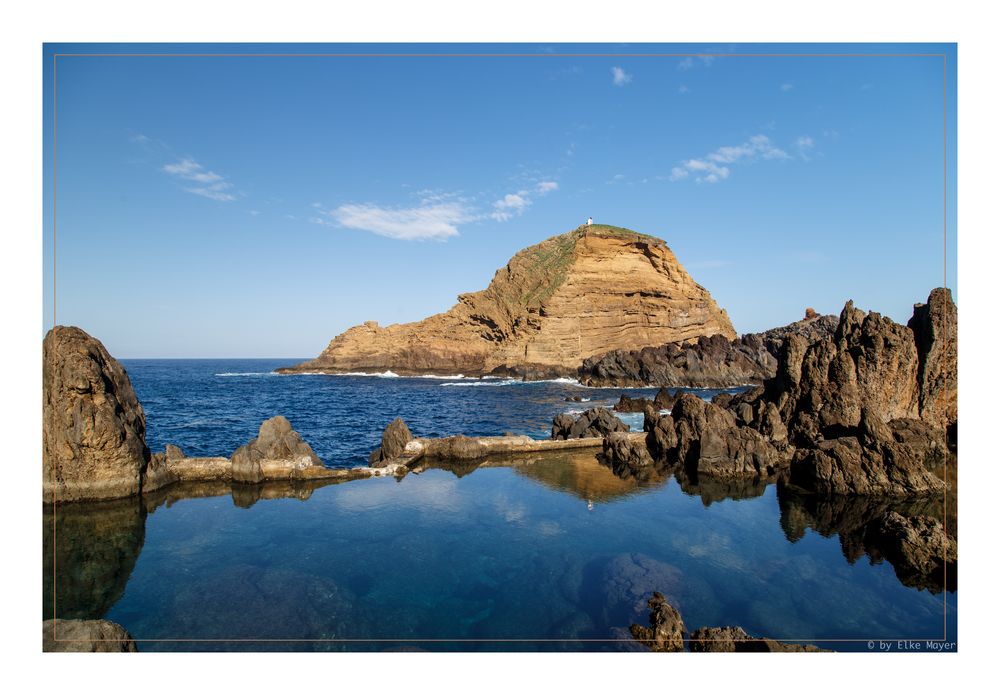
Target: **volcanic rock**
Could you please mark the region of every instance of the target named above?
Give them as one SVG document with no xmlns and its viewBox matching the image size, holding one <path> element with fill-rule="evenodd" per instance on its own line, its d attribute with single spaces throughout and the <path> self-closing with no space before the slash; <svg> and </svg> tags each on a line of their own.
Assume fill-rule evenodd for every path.
<svg viewBox="0 0 1000 695">
<path fill-rule="evenodd" d="M 626 394 L 622 394 L 618 402 L 612 409 L 617 412 L 644 412 L 647 406 L 651 406 L 657 411 L 672 408 L 678 394 L 677 392 L 671 393 L 667 388 L 662 387 L 657 393 L 652 401 L 644 397 L 632 398 Z"/>
<path fill-rule="evenodd" d="M 921 419 L 944 428 L 952 427 L 957 421 L 957 309 L 952 300 L 950 289 L 936 288 L 930 294 L 927 304 L 916 304 L 908 326 L 913 332 L 916 343 L 919 363 L 917 375 L 919 390 L 919 406 Z"/>
<path fill-rule="evenodd" d="M 626 432 L 613 432 L 603 439 L 601 460 L 606 465 L 620 478 L 635 478 L 641 480 L 649 479 L 653 471 L 653 461 L 643 441 L 636 439 Z"/>
<path fill-rule="evenodd" d="M 671 462 L 679 462 L 696 475 L 720 478 L 756 478 L 770 476 L 787 462 L 764 436 L 749 427 L 738 425 L 733 413 L 691 394 L 682 394 L 677 400 L 670 415 L 649 423 L 647 446 L 653 455 Z"/>
<path fill-rule="evenodd" d="M 839 494 L 851 494 L 902 497 L 928 494 L 944 489 L 944 482 L 925 467 L 923 455 L 911 446 L 898 442 L 889 427 L 866 408 L 861 410 L 861 420 L 856 434 L 818 441 L 814 447 L 797 450 L 792 461 L 790 476 L 791 483 L 808 491 L 826 495 Z"/>
<path fill-rule="evenodd" d="M 837 324 L 836 316 L 821 316 L 804 320 L 757 334 L 748 334 L 736 339 L 728 339 L 721 334 L 630 350 L 620 349 L 594 356 L 583 361 L 579 371 L 580 382 L 592 386 L 647 386 L 652 384 L 674 387 L 728 387 L 762 382 L 775 375 L 778 354 L 785 338 L 795 334 L 810 342 L 832 334 Z"/>
<path fill-rule="evenodd" d="M 787 643 L 765 638 L 754 638 L 748 635 L 741 627 L 704 627 L 696 630 L 690 634 L 690 651 L 695 652 L 822 652 L 829 651 L 807 644 Z"/>
<path fill-rule="evenodd" d="M 126 371 L 107 351 L 99 341 L 77 327 L 57 326 L 49 331 L 43 342 L 43 501 L 47 503 L 65 501 L 109 499 L 137 494 L 140 490 L 143 472 L 150 458 L 150 453 L 145 441 L 146 422 L 143 410 L 136 397 Z"/>
<path fill-rule="evenodd" d="M 381 446 L 375 449 L 369 457 L 369 466 L 376 467 L 384 466 L 386 461 L 397 458 L 403 454 L 407 444 L 414 438 L 402 418 L 396 417 L 384 430 L 381 441 Z"/>
<path fill-rule="evenodd" d="M 654 592 L 648 603 L 650 610 L 649 619 L 650 627 L 634 624 L 630 627 L 630 631 L 634 638 L 655 652 L 677 652 L 684 651 L 684 638 L 685 626 L 679 613 L 666 599 L 662 593 Z"/>
<path fill-rule="evenodd" d="M 401 374 L 521 375 L 530 378 L 576 375 L 582 360 L 612 349 L 634 350 L 647 346 L 719 334 L 726 340 L 736 337 L 728 317 L 705 289 L 696 283 L 684 269 L 663 240 L 615 227 L 592 224 L 552 238 L 517 253 L 483 291 L 460 295 L 458 303 L 446 312 L 415 323 L 381 326 L 371 320 L 334 338 L 317 359 L 278 371 L 377 372 L 388 370 Z"/>
<path fill-rule="evenodd" d="M 294 478 L 300 470 L 313 466 L 322 466 L 322 462 L 309 445 L 304 442 L 285 417 L 279 415 L 264 421 L 260 426 L 258 436 L 236 450 L 232 456 L 232 478 L 233 482 L 257 483 L 266 479 L 285 478 Z"/>
<path fill-rule="evenodd" d="M 119 624 L 105 620 L 50 619 L 42 622 L 43 652 L 138 652 L 132 636 Z"/>
<path fill-rule="evenodd" d="M 575 419 L 570 414 L 559 414 L 553 421 L 551 440 L 564 440 L 591 437 L 603 437 L 613 432 L 627 432 L 630 428 L 605 408 L 594 408 L 586 411 Z"/>
</svg>

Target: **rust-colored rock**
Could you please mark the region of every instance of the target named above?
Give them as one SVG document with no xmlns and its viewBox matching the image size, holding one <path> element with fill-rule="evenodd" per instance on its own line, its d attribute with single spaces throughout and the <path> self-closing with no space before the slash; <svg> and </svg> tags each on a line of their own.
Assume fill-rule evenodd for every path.
<svg viewBox="0 0 1000 695">
<path fill-rule="evenodd" d="M 707 292 L 690 277 L 663 240 L 616 227 L 591 225 L 554 237 L 517 253 L 483 291 L 460 295 L 458 303 L 446 312 L 417 322 L 382 327 L 372 320 L 336 336 L 317 359 L 279 371 L 378 372 L 389 370 L 399 374 L 517 374 L 530 378 L 550 376 L 575 376 L 583 359 L 615 349 L 629 350 L 718 334 L 732 340 L 736 335 L 728 317 Z"/>
</svg>

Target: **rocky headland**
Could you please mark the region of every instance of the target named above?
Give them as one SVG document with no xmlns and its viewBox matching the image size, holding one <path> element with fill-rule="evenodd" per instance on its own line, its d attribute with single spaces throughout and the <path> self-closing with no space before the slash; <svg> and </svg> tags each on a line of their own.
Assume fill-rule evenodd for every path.
<svg viewBox="0 0 1000 695">
<path fill-rule="evenodd" d="M 333 339 L 317 359 L 278 371 L 285 373 L 306 372 L 392 372 L 402 375 L 442 374 L 487 375 L 514 375 L 529 378 L 575 377 L 583 360 L 613 350 L 630 350 L 717 335 L 727 342 L 736 336 L 726 312 L 717 305 L 707 290 L 692 279 L 663 240 L 617 227 L 591 224 L 551 238 L 517 253 L 494 277 L 486 290 L 460 295 L 457 304 L 445 312 L 414 323 L 381 326 L 372 321 L 350 329 Z"/>
</svg>

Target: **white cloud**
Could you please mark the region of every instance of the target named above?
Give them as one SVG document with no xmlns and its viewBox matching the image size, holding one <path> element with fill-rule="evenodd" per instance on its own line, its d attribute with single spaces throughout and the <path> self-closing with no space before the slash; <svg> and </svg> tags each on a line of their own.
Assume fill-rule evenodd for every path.
<svg viewBox="0 0 1000 695">
<path fill-rule="evenodd" d="M 690 90 L 688 86 L 686 85 L 681 85 L 678 89 L 678 93 L 683 94 L 688 93 Z"/>
<path fill-rule="evenodd" d="M 557 182 L 553 181 L 540 181 L 537 187 L 537 190 L 540 195 L 543 195 L 547 193 L 558 189 L 559 187 Z"/>
<path fill-rule="evenodd" d="M 797 138 L 795 142 L 795 145 L 801 158 L 807 161 L 809 160 L 809 153 L 815 146 L 814 140 L 809 135 L 804 135 Z"/>
<path fill-rule="evenodd" d="M 623 86 L 632 81 L 632 75 L 628 73 L 621 67 L 616 66 L 611 68 L 611 72 L 613 77 L 613 84 L 616 86 Z"/>
<path fill-rule="evenodd" d="M 531 201 L 527 196 L 527 191 L 520 191 L 519 193 L 513 194 L 508 194 L 493 203 L 493 210 L 490 214 L 491 218 L 500 222 L 504 222 L 514 217 L 522 214 L 531 205 Z"/>
<path fill-rule="evenodd" d="M 237 196 L 229 192 L 233 185 L 225 180 L 226 177 L 206 169 L 192 158 L 184 158 L 174 163 L 162 167 L 163 171 L 178 179 L 194 183 L 199 185 L 185 187 L 184 190 L 190 193 L 221 202 L 230 202 L 236 200 Z"/>
<path fill-rule="evenodd" d="M 476 216 L 460 201 L 446 202 L 422 202 L 419 206 L 407 208 L 388 208 L 370 204 L 348 204 L 339 206 L 327 213 L 339 226 L 366 231 L 382 236 L 402 240 L 433 240 L 442 241 L 459 233 L 457 225 L 474 220 Z"/>
<path fill-rule="evenodd" d="M 794 89 L 794 85 L 790 83 L 784 83 L 780 85 L 780 89 L 782 92 L 786 92 L 790 91 Z"/>
<path fill-rule="evenodd" d="M 693 175 L 696 182 L 717 183 L 730 177 L 731 171 L 729 165 L 761 159 L 769 160 L 776 159 L 790 159 L 788 153 L 774 145 L 766 135 L 755 135 L 742 144 L 721 147 L 701 158 L 690 159 L 683 161 L 671 170 L 670 181 L 681 180 Z"/>
</svg>

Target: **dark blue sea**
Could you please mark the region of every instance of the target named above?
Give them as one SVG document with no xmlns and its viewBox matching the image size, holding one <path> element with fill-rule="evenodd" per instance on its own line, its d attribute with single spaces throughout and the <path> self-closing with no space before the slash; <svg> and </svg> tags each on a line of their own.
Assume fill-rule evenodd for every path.
<svg viewBox="0 0 1000 695">
<path fill-rule="evenodd" d="M 618 479 L 590 453 L 553 454 L 485 465 L 427 469 L 400 479 L 368 479 L 333 485 L 275 484 L 244 488 L 208 483 L 169 489 L 149 498 L 92 505 L 62 505 L 46 513 L 45 617 L 104 617 L 126 626 L 143 650 L 635 650 L 627 627 L 647 621 L 646 599 L 660 590 L 679 608 L 687 627 L 739 625 L 752 635 L 811 642 L 832 649 L 863 651 L 903 640 L 955 640 L 957 592 L 902 576 L 865 543 L 864 525 L 889 509 L 942 516 L 941 499 L 895 505 L 858 499 L 818 500 L 796 495 L 774 483 L 728 486 L 673 477 L 641 485 Z M 196 456 L 227 455 L 254 436 L 261 421 L 277 414 L 286 416 L 329 467 L 362 466 L 387 423 L 401 415 L 416 436 L 522 434 L 545 439 L 555 415 L 614 403 L 622 393 L 653 396 L 655 389 L 590 389 L 568 381 L 524 383 L 498 379 L 275 375 L 272 370 L 297 360 L 124 360 L 146 415 L 150 448 L 158 452 L 169 442 Z M 626 415 L 623 420 L 641 429 L 641 415 Z"/>
</svg>

